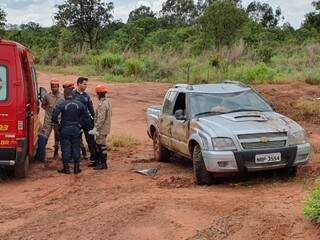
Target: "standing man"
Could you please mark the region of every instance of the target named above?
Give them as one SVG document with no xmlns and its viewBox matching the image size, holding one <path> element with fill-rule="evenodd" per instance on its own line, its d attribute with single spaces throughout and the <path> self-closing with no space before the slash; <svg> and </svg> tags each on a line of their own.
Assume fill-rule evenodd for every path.
<svg viewBox="0 0 320 240">
<path fill-rule="evenodd" d="M 59 80 L 53 78 L 50 82 L 51 92 L 45 95 L 42 101 L 41 107 L 45 110 L 45 114 L 43 126 L 40 136 L 44 139 L 42 146 L 39 148 L 45 152 L 45 148 L 47 141 L 49 138 L 52 131 L 53 129 L 54 131 L 54 138 L 55 142 L 54 147 L 54 158 L 58 158 L 59 142 L 60 137 L 59 134 L 59 127 L 58 125 L 53 123 L 52 120 L 52 113 L 55 106 L 60 103 L 64 100 L 63 95 L 59 90 Z M 42 156 L 45 157 L 45 155 Z"/>
<path fill-rule="evenodd" d="M 98 101 L 98 106 L 96 110 L 96 114 L 94 128 L 89 133 L 96 137 L 96 148 L 97 160 L 97 166 L 93 169 L 98 170 L 107 169 L 107 149 L 106 140 L 108 135 L 110 134 L 111 124 L 112 108 L 110 103 L 107 98 L 107 91 L 108 93 L 107 87 L 101 85 L 97 85 L 95 90 L 97 94 L 99 102 Z"/>
<path fill-rule="evenodd" d="M 89 95 L 85 92 L 87 87 L 88 78 L 83 77 L 79 77 L 77 80 L 77 87 L 74 91 L 74 99 L 75 99 L 82 103 L 85 107 L 90 116 L 90 117 L 87 121 L 83 123 L 83 127 L 82 128 L 85 135 L 85 138 L 87 142 L 90 153 L 90 158 L 91 162 L 90 166 L 96 166 L 97 162 L 95 154 L 95 149 L 96 149 L 94 136 L 90 135 L 89 131 L 93 129 L 94 125 L 94 119 L 95 115 L 94 111 L 93 104 Z"/>
<path fill-rule="evenodd" d="M 59 115 L 61 114 L 60 130 L 61 138 L 61 144 L 63 164 L 63 169 L 58 171 L 59 173 L 70 174 L 69 163 L 72 159 L 74 162 L 74 173 L 77 174 L 81 172 L 80 165 L 80 133 L 83 122 L 87 121 L 89 115 L 84 105 L 80 102 L 74 99 L 73 98 L 73 93 L 71 88 L 64 88 L 65 101 L 57 105 L 54 109 L 52 116 L 52 121 L 57 124 L 59 120 Z"/>
<path fill-rule="evenodd" d="M 81 131 L 80 136 L 80 146 L 82 155 L 85 160 L 87 158 L 87 154 L 86 149 L 83 143 L 82 137 L 83 133 L 83 131 Z M 75 87 L 74 88 L 74 83 L 70 81 L 65 81 L 63 85 L 63 88 L 71 88 L 73 91 Z"/>
</svg>

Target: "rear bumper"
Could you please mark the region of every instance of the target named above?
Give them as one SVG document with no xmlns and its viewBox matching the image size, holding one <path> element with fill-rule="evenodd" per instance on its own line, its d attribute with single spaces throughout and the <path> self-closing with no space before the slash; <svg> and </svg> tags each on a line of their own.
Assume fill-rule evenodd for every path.
<svg viewBox="0 0 320 240">
<path fill-rule="evenodd" d="M 17 147 L 5 148 L 0 148 L 0 166 L 13 166 L 20 162 L 24 161 L 25 158 L 27 154 L 27 147 L 28 149 L 27 140 L 24 138 L 17 140 Z"/>
<path fill-rule="evenodd" d="M 227 151 L 203 151 L 202 155 L 207 169 L 210 172 L 222 173 L 235 172 L 249 172 L 283 168 L 301 165 L 308 163 L 310 152 L 310 144 L 297 145 L 298 146 L 275 149 L 267 150 L 235 151 L 237 152 Z M 279 153 L 280 151 L 282 158 L 281 162 L 273 163 L 269 163 L 259 164 L 255 163 L 255 156 L 258 154 Z"/>
<path fill-rule="evenodd" d="M 16 161 L 14 160 L 0 160 L 0 166 L 14 166 Z"/>
</svg>

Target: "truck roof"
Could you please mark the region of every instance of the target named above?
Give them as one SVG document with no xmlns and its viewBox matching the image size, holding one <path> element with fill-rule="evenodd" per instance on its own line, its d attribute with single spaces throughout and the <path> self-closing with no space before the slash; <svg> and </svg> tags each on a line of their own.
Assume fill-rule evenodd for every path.
<svg viewBox="0 0 320 240">
<path fill-rule="evenodd" d="M 197 93 L 210 93 L 214 94 L 233 93 L 242 92 L 246 91 L 251 90 L 251 88 L 239 82 L 229 81 L 222 81 L 222 82 L 214 84 L 206 84 L 194 85 L 182 84 L 178 84 L 171 90 L 180 92 Z"/>
<path fill-rule="evenodd" d="M 0 37 L 0 44 L 3 45 L 7 45 L 16 46 L 22 49 L 26 49 L 26 47 L 25 47 L 21 44 L 14 41 L 2 39 Z"/>
</svg>

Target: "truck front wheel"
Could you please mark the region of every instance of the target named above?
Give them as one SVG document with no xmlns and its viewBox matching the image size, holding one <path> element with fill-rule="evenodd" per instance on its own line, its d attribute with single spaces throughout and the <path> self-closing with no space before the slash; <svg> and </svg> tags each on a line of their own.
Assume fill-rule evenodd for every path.
<svg viewBox="0 0 320 240">
<path fill-rule="evenodd" d="M 17 163 L 16 163 L 14 171 L 15 171 L 15 177 L 19 178 L 23 178 L 27 177 L 29 170 L 29 156 L 27 155 L 25 159 L 23 160 L 25 161 L 21 161 Z"/>
<path fill-rule="evenodd" d="M 211 173 L 207 171 L 203 158 L 200 146 L 198 145 L 196 145 L 193 152 L 193 166 L 196 183 L 199 185 L 203 185 L 208 184 L 206 185 L 211 185 L 213 180 L 213 177 Z"/>
<path fill-rule="evenodd" d="M 155 131 L 155 133 L 153 135 L 153 140 L 154 156 L 155 160 L 161 162 L 168 162 L 170 159 L 170 151 L 163 146 L 160 141 L 160 136 L 158 132 L 159 131 Z"/>
</svg>

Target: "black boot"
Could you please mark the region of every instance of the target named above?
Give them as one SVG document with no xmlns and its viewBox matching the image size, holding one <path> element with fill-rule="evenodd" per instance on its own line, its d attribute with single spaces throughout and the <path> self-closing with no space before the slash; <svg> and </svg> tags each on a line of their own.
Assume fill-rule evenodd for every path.
<svg viewBox="0 0 320 240">
<path fill-rule="evenodd" d="M 107 166 L 103 164 L 100 164 L 98 165 L 92 169 L 96 170 L 102 170 L 107 169 Z"/>
<path fill-rule="evenodd" d="M 82 170 L 80 168 L 80 163 L 78 162 L 74 162 L 74 174 L 78 174 L 81 173 Z"/>
<path fill-rule="evenodd" d="M 99 164 L 93 169 L 96 170 L 102 170 L 107 169 L 107 165 L 106 163 L 107 159 L 107 155 L 105 154 L 100 154 L 102 155 L 98 154 L 101 156 L 99 160 Z"/>
<path fill-rule="evenodd" d="M 66 174 L 70 174 L 70 171 L 69 164 L 64 164 L 63 169 L 57 171 L 60 173 Z"/>
<path fill-rule="evenodd" d="M 91 163 L 87 166 L 90 167 L 97 167 L 98 163 L 97 165 L 97 161 L 94 161 L 90 162 Z"/>
</svg>

